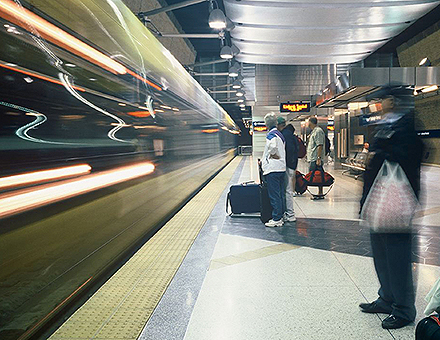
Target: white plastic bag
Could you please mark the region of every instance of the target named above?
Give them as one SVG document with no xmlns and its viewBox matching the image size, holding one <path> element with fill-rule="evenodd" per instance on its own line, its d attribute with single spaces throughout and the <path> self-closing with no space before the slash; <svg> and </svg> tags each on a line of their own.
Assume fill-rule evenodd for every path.
<svg viewBox="0 0 440 340">
<path fill-rule="evenodd" d="M 407 232 L 410 230 L 411 222 L 418 205 L 418 201 L 405 173 L 399 164 L 385 160 L 374 181 L 369 193 L 363 206 L 361 214 L 362 224 L 369 226 L 376 232 Z"/>
</svg>

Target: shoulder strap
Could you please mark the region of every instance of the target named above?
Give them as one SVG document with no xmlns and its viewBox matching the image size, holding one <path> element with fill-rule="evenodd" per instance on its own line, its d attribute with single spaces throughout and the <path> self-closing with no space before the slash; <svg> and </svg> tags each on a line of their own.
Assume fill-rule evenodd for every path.
<svg viewBox="0 0 440 340">
<path fill-rule="evenodd" d="M 440 327 L 440 321 L 438 317 L 434 315 L 431 315 L 430 318 L 433 319 Z"/>
</svg>

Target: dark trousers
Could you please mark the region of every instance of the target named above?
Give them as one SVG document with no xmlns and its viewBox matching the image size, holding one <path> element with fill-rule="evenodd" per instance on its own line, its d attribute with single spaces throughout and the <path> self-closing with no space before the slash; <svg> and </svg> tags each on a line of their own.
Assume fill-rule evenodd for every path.
<svg viewBox="0 0 440 340">
<path fill-rule="evenodd" d="M 272 219 L 275 221 L 280 221 L 284 213 L 283 208 L 284 195 L 285 189 L 284 190 L 285 176 L 285 172 L 271 172 L 265 176 L 267 181 L 267 185 L 269 198 L 272 208 L 273 208 L 272 213 Z"/>
<path fill-rule="evenodd" d="M 416 315 L 415 302 L 415 293 L 412 274 L 412 234 L 408 233 L 371 233 L 371 244 L 373 252 L 374 263 L 380 284 L 378 303 L 384 308 L 389 310 L 392 314 L 405 319 L 413 321 Z"/>
</svg>

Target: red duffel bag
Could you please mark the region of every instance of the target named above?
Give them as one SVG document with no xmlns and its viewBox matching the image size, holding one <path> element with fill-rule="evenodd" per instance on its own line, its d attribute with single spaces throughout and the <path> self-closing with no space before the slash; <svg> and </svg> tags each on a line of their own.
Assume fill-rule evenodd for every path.
<svg viewBox="0 0 440 340">
<path fill-rule="evenodd" d="M 308 186 L 323 187 L 325 187 L 333 185 L 334 181 L 334 180 L 333 176 L 326 172 L 324 170 L 322 167 L 318 167 L 313 171 L 311 171 L 304 177 L 306 181 Z"/>
</svg>

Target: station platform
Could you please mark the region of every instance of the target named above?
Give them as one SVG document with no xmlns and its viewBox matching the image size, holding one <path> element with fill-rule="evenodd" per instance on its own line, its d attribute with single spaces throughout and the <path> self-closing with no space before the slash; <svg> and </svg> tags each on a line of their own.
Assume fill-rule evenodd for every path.
<svg viewBox="0 0 440 340">
<path fill-rule="evenodd" d="M 230 185 L 258 179 L 257 160 L 250 156 L 235 158 L 144 245 L 141 249 L 49 338 L 53 340 L 70 339 L 183 339 L 187 340 L 216 339 L 414 339 L 414 325 L 391 331 L 381 329 L 381 319 L 387 315 L 365 314 L 358 309 L 359 302 L 372 301 L 377 297 L 378 284 L 371 256 L 368 229 L 359 226 L 358 213 L 362 182 L 341 174 L 343 170 L 333 170 L 331 164 L 327 167 L 336 179 L 334 187 L 325 200 L 311 201 L 309 193 L 294 198 L 297 221 L 278 228 L 266 228 L 257 217 L 229 217 L 225 211 L 227 193 Z M 440 168 L 423 167 L 423 210 L 418 214 L 415 224 L 419 247 L 414 253 L 416 261 L 413 268 L 417 273 L 417 320 L 422 319 L 425 306 L 424 297 L 440 275 L 440 185 L 439 180 Z M 306 172 L 306 163 L 301 163 L 298 170 Z"/>
</svg>

